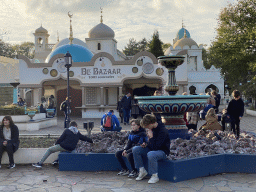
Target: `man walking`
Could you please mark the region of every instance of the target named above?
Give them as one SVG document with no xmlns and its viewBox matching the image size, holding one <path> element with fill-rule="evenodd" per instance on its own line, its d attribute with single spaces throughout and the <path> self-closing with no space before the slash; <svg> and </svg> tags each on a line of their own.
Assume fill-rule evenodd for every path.
<svg viewBox="0 0 256 192">
<path fill-rule="evenodd" d="M 124 125 L 129 124 L 130 113 L 131 107 L 131 93 L 128 92 L 122 99 L 121 102 L 123 109 Z"/>
</svg>

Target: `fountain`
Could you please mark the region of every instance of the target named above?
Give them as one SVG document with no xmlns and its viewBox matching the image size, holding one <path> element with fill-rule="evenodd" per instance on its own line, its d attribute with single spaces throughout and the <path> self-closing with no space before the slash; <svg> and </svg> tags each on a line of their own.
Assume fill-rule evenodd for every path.
<svg viewBox="0 0 256 192">
<path fill-rule="evenodd" d="M 170 94 L 167 96 L 139 96 L 134 98 L 138 100 L 139 107 L 144 111 L 148 113 L 153 112 L 161 115 L 162 122 L 164 123 L 166 128 L 167 128 L 170 135 L 170 139 L 174 139 L 178 138 L 189 139 L 190 137 L 186 124 L 183 118 L 185 112 L 198 112 L 204 108 L 207 102 L 207 98 L 209 98 L 209 95 L 175 95 L 179 89 L 178 85 L 176 84 L 175 69 L 184 62 L 184 56 L 159 56 L 158 59 L 161 65 L 168 69 L 168 79 L 167 83 L 163 89 Z"/>
</svg>

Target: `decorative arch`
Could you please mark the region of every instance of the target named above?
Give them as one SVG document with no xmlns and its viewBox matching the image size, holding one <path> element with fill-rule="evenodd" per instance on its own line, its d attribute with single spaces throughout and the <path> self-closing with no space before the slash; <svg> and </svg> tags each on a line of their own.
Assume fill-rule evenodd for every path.
<svg viewBox="0 0 256 192">
<path fill-rule="evenodd" d="M 216 85 L 212 84 L 208 85 L 208 86 L 204 88 L 205 92 L 205 93 L 210 92 L 213 90 L 214 90 L 218 93 L 219 93 L 219 89 Z"/>
<path fill-rule="evenodd" d="M 196 94 L 196 87 L 193 85 L 189 87 L 189 91 L 190 93 L 189 94 L 191 95 Z"/>
<path fill-rule="evenodd" d="M 41 45 L 43 44 L 43 40 L 40 36 L 37 40 L 37 42 L 40 46 Z"/>
</svg>

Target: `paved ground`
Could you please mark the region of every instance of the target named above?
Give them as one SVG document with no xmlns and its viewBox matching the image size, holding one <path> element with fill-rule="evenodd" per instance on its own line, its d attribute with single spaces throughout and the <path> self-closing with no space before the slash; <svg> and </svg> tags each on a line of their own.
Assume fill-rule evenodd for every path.
<svg viewBox="0 0 256 192">
<path fill-rule="evenodd" d="M 196 192 L 194 191 L 205 192 L 233 191 L 256 192 L 256 174 L 243 174 L 239 173 L 231 174 L 219 174 L 214 176 L 204 177 L 176 183 L 161 180 L 156 184 L 147 184 L 148 179 L 141 181 L 136 181 L 124 176 L 116 176 L 117 172 L 61 172 L 56 168 L 49 165 L 44 166 L 42 169 L 36 169 L 29 165 L 17 165 L 15 169 L 9 170 L 3 164 L 0 174 L 0 191 L 10 191 L 57 192 L 59 191 L 64 192 L 74 191 L 99 192 L 121 192 L 142 191 L 149 192 L 147 191 L 162 192 L 168 191 L 183 192 Z M 44 134 L 61 134 L 63 131 L 63 119 L 59 117 L 57 126 L 33 132 L 23 132 L 20 134 Z M 245 115 L 241 122 L 241 130 L 248 131 L 256 133 L 256 117 Z M 83 130 L 82 125 L 85 120 L 80 118 L 72 119 L 77 121 L 81 131 L 82 132 L 87 133 Z M 94 119 L 95 125 L 93 132 L 99 132 L 99 119 Z M 129 130 L 129 126 L 123 126 L 123 130 Z"/>
</svg>

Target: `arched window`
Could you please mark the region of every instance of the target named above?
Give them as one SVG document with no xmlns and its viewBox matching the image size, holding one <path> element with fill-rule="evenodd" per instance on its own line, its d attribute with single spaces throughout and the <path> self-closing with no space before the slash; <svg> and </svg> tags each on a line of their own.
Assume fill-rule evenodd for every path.
<svg viewBox="0 0 256 192">
<path fill-rule="evenodd" d="M 196 87 L 192 85 L 192 86 L 189 87 L 190 95 L 196 94 Z"/>
<path fill-rule="evenodd" d="M 218 94 L 219 92 L 218 86 L 217 88 L 214 84 L 210 84 L 205 90 L 205 93 L 210 92 L 213 90 L 215 90 Z"/>
<path fill-rule="evenodd" d="M 40 38 L 38 38 L 38 44 L 42 45 L 43 44 L 43 40 L 40 36 Z"/>
<path fill-rule="evenodd" d="M 98 43 L 98 50 L 101 50 L 101 45 L 102 44 Z"/>
</svg>

